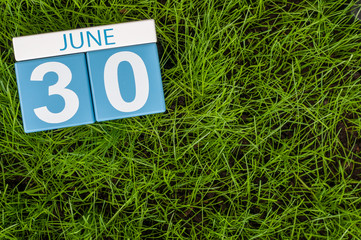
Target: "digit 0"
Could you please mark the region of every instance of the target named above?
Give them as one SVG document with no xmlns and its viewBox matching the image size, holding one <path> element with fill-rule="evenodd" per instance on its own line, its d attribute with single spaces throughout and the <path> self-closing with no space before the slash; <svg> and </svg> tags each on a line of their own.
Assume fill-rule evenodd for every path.
<svg viewBox="0 0 361 240">
<path fill-rule="evenodd" d="M 33 70 L 30 80 L 33 81 L 43 81 L 44 75 L 49 72 L 55 72 L 58 76 L 58 80 L 56 84 L 49 86 L 48 92 L 49 96 L 55 95 L 59 95 L 64 99 L 65 103 L 63 110 L 57 113 L 50 112 L 46 105 L 35 109 L 34 108 L 34 112 L 39 119 L 47 123 L 55 124 L 64 122 L 70 119 L 75 115 L 79 108 L 79 99 L 77 95 L 71 90 L 66 88 L 70 83 L 72 79 L 72 75 L 71 71 L 67 66 L 62 63 L 58 62 L 48 62 L 40 65 Z"/>
<path fill-rule="evenodd" d="M 113 107 L 119 111 L 124 112 L 133 112 L 140 109 L 144 106 L 147 101 L 149 94 L 149 80 L 147 71 L 144 63 L 140 56 L 132 52 L 124 51 L 113 54 L 107 61 L 105 65 L 104 74 L 104 81 L 106 94 L 109 101 Z M 135 83 L 135 97 L 133 101 L 129 102 L 124 101 L 121 95 L 118 80 L 118 68 L 119 64 L 124 61 L 129 62 L 133 70 Z"/>
</svg>

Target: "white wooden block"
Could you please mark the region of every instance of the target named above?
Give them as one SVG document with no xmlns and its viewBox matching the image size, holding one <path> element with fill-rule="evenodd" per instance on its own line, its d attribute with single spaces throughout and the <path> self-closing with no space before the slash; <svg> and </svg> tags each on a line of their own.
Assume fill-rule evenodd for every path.
<svg viewBox="0 0 361 240">
<path fill-rule="evenodd" d="M 157 42 L 154 19 L 147 20 L 123 23 L 101 26 L 49 33 L 25 36 L 13 38 L 13 43 L 15 58 L 17 61 L 21 61 L 35 59 L 86 52 L 135 45 Z"/>
</svg>

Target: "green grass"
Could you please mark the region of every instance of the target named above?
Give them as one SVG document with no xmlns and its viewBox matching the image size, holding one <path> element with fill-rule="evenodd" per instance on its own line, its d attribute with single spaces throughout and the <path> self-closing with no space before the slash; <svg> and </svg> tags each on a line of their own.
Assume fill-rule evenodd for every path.
<svg viewBox="0 0 361 240">
<path fill-rule="evenodd" d="M 348 13 L 352 4 L 343 0 L 325 1 L 258 0 L 146 1 L 80 1 L 0 0 L 0 239 L 302 239 L 361 239 L 361 23 L 352 21 Z M 105 122 L 89 125 L 28 134 L 23 131 L 13 60 L 12 37 L 138 20 L 152 18 L 156 21 L 161 68 L 167 108 L 166 113 Z"/>
</svg>

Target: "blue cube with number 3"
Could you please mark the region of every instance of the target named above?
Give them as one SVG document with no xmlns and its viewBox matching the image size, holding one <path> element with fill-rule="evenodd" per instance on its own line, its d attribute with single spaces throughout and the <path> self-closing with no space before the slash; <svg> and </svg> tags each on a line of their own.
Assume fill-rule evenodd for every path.
<svg viewBox="0 0 361 240">
<path fill-rule="evenodd" d="M 85 54 L 76 54 L 72 55 L 48 58 L 19 62 L 15 63 L 20 100 L 25 132 L 32 132 L 80 125 L 94 122 L 94 117 L 88 77 L 88 72 L 85 58 Z"/>
<path fill-rule="evenodd" d="M 87 53 L 88 66 L 89 70 L 95 115 L 97 121 L 102 121 L 130 117 L 149 114 L 163 112 L 165 111 L 165 105 L 158 57 L 157 48 L 155 43 L 104 50 Z"/>
</svg>

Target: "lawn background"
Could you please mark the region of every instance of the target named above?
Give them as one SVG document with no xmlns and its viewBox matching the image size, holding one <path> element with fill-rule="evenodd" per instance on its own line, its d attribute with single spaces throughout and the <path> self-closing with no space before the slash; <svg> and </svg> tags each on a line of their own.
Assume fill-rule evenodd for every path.
<svg viewBox="0 0 361 240">
<path fill-rule="evenodd" d="M 361 23 L 353 21 L 348 13 L 353 2 L 344 0 L 326 1 L 275 0 L 139 1 L 79 1 L 0 0 L 0 239 L 263 239 L 361 239 L 361 121 Z M 152 19 L 156 22 L 160 60 L 167 109 L 165 113 L 29 134 L 23 132 L 14 67 L 12 37 L 146 19 Z"/>
</svg>

